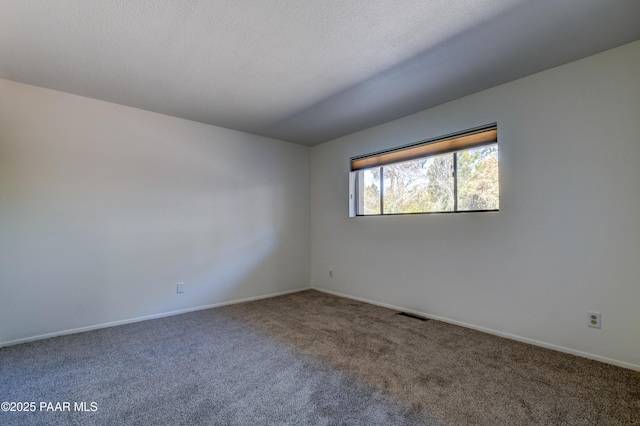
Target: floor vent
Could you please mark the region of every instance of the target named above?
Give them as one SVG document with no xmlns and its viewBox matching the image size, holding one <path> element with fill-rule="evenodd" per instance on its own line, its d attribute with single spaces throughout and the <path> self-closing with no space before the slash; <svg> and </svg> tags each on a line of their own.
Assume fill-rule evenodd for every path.
<svg viewBox="0 0 640 426">
<path fill-rule="evenodd" d="M 399 312 L 398 315 L 404 316 L 420 320 L 421 321 L 427 321 L 430 319 L 421 316 L 409 313 L 403 312 Z"/>
</svg>

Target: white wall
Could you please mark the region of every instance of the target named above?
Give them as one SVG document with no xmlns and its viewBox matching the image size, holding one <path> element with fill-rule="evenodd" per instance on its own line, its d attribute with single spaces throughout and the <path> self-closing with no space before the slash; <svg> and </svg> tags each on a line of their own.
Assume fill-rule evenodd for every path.
<svg viewBox="0 0 640 426">
<path fill-rule="evenodd" d="M 640 42 L 637 42 L 507 84 L 312 148 L 311 202 L 312 228 L 312 286 L 419 312 L 640 370 Z M 497 121 L 499 133 L 501 202 L 499 212 L 348 218 L 347 187 L 350 157 L 478 126 Z M 602 311 L 602 329 L 587 328 L 587 310 Z"/>
<path fill-rule="evenodd" d="M 310 275 L 309 148 L 0 79 L 0 344 L 67 330 L 307 287 Z M 176 295 L 176 282 L 186 282 L 185 294 Z"/>
</svg>

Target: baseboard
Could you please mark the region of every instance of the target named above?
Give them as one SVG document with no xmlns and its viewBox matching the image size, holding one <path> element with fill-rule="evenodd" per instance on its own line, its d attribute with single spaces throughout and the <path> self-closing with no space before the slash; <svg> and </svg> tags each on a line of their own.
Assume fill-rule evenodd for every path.
<svg viewBox="0 0 640 426">
<path fill-rule="evenodd" d="M 391 309 L 415 314 L 432 319 L 495 335 L 517 341 L 582 357 L 617 366 L 636 371 L 640 371 L 640 365 L 626 362 L 581 351 L 512 334 L 455 320 L 405 308 L 342 293 L 316 287 L 311 288 L 317 291 L 363 302 Z"/>
<path fill-rule="evenodd" d="M 310 290 L 311 286 L 297 289 L 264 295 L 229 301 L 219 303 L 196 307 L 139 317 L 116 321 L 78 328 L 56 332 L 39 335 L 0 343 L 0 348 L 60 336 L 79 333 L 94 330 L 128 324 L 143 321 L 172 316 L 196 311 L 209 309 L 223 306 L 242 303 L 280 296 L 303 291 Z"/>
</svg>

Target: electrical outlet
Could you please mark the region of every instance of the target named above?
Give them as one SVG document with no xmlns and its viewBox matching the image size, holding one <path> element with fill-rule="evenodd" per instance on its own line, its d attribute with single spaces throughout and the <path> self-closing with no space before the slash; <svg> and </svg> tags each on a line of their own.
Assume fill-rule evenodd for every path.
<svg viewBox="0 0 640 426">
<path fill-rule="evenodd" d="M 177 293 L 184 293 L 184 282 L 179 282 L 177 285 Z"/>
<path fill-rule="evenodd" d="M 599 312 L 588 312 L 588 327 L 596 328 L 600 329 L 601 327 L 601 313 Z"/>
<path fill-rule="evenodd" d="M 329 270 L 329 277 L 332 278 L 333 278 L 333 271 L 331 270 Z"/>
</svg>

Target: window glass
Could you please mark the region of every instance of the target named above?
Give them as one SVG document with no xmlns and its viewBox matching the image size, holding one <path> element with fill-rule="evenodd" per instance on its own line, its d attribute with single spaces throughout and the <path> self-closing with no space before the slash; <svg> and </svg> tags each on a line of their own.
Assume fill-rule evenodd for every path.
<svg viewBox="0 0 640 426">
<path fill-rule="evenodd" d="M 384 190 L 383 203 L 383 214 L 390 214 L 453 211 L 454 205 L 453 154 L 448 154 L 418 159 L 384 166 L 383 171 Z"/>
<path fill-rule="evenodd" d="M 380 205 L 380 168 L 375 168 L 373 169 L 367 169 L 360 172 L 360 176 L 362 177 L 363 184 L 361 187 L 361 192 L 362 202 L 363 211 L 358 214 L 373 215 L 381 214 Z"/>
<path fill-rule="evenodd" d="M 457 179 L 458 189 L 458 210 L 464 211 L 483 210 L 495 210 L 499 209 L 499 183 L 498 160 L 498 148 L 496 144 L 473 149 L 464 150 L 457 153 L 457 171 L 458 175 Z"/>
<path fill-rule="evenodd" d="M 498 145 L 494 143 L 473 148 L 436 155 L 360 170 L 357 173 L 359 189 L 358 215 L 404 214 L 446 212 L 499 210 L 499 202 Z"/>
</svg>

